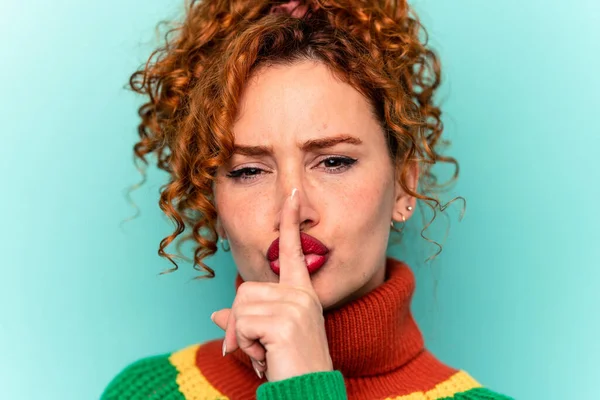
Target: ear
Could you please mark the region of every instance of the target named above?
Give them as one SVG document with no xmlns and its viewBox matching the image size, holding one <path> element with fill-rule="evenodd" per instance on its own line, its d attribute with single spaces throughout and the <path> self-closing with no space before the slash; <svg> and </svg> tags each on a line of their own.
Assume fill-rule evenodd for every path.
<svg viewBox="0 0 600 400">
<path fill-rule="evenodd" d="M 395 222 L 402 222 L 404 216 L 405 221 L 409 219 L 415 211 L 416 205 L 416 198 L 406 193 L 400 184 L 400 177 L 396 177 L 395 186 L 395 201 L 392 218 Z M 406 185 L 415 193 L 418 183 L 420 170 L 417 162 L 414 162 L 407 172 L 407 176 Z M 410 205 L 412 207 L 412 211 L 407 210 Z"/>
</svg>

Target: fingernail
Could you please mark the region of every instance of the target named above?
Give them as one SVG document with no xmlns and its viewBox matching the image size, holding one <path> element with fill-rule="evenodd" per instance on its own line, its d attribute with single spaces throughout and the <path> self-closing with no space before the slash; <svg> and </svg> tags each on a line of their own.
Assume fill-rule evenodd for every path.
<svg viewBox="0 0 600 400">
<path fill-rule="evenodd" d="M 298 190 L 299 189 L 295 188 L 292 191 L 291 196 L 290 196 L 292 208 L 297 209 L 299 200 L 298 201 L 297 194 Z"/>
<path fill-rule="evenodd" d="M 223 340 L 222 348 L 222 352 L 223 358 L 226 354 L 226 345 L 225 340 Z"/>
<path fill-rule="evenodd" d="M 216 313 L 217 312 L 213 312 L 210 317 L 213 322 L 214 322 L 214 316 Z"/>
<path fill-rule="evenodd" d="M 262 377 L 262 372 L 258 370 L 257 366 L 253 363 L 253 367 L 255 371 L 259 378 L 260 379 L 262 379 L 263 375 Z"/>
</svg>

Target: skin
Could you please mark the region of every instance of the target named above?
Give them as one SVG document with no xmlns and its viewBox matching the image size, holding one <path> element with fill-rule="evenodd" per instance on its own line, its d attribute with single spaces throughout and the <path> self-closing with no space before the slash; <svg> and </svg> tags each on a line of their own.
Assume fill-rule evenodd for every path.
<svg viewBox="0 0 600 400">
<path fill-rule="evenodd" d="M 220 236 L 229 240 L 232 256 L 245 283 L 239 288 L 232 307 L 214 312 L 213 321 L 225 331 L 224 351 L 230 352 L 239 347 L 255 360 L 255 368 L 260 377 L 264 371 L 270 382 L 311 372 L 332 370 L 322 311 L 336 308 L 373 290 L 385 281 L 386 249 L 392 220 L 409 219 L 415 207 L 415 199 L 405 194 L 397 181 L 382 130 L 367 99 L 351 86 L 342 82 L 322 63 L 315 61 L 302 61 L 291 65 L 271 66 L 259 69 L 248 83 L 240 99 L 240 108 L 233 128 L 236 146 L 265 146 L 271 148 L 264 154 L 237 153 L 219 169 L 214 191 L 218 215 L 217 228 Z M 329 248 L 329 260 L 313 275 L 308 274 L 299 239 L 300 230 L 315 237 Z M 280 277 L 272 271 L 266 256 L 270 243 L 280 237 Z M 347 140 L 330 147 L 302 147 L 310 141 L 342 137 Z M 418 168 L 414 167 L 408 183 L 415 190 L 418 178 Z M 237 179 L 226 176 L 234 172 L 244 169 Z"/>
</svg>

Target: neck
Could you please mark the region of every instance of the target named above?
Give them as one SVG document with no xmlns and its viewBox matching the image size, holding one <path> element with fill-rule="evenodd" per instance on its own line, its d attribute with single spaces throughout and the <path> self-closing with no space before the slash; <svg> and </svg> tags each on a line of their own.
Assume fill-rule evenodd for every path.
<svg viewBox="0 0 600 400">
<path fill-rule="evenodd" d="M 407 265 L 388 257 L 384 274 L 389 278 L 370 292 L 338 309 L 324 313 L 325 324 L 331 356 L 334 364 L 334 368 L 340 370 L 346 377 L 382 374 L 398 368 L 410 361 L 424 349 L 423 337 L 410 312 L 410 304 L 415 286 L 414 275 Z"/>
</svg>

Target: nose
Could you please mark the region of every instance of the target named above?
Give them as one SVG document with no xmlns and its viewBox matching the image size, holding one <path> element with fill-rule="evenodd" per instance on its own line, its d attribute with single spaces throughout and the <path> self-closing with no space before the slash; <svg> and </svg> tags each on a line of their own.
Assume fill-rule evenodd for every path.
<svg viewBox="0 0 600 400">
<path fill-rule="evenodd" d="M 312 197 L 310 192 L 306 190 L 304 186 L 297 184 L 295 186 L 285 185 L 285 189 L 283 191 L 283 195 L 280 199 L 278 216 L 276 220 L 276 225 L 275 229 L 279 232 L 281 220 L 281 213 L 284 204 L 288 197 L 290 197 L 293 189 L 297 189 L 295 196 L 298 196 L 299 208 L 299 227 L 300 231 L 304 231 L 308 230 L 319 223 L 319 214 L 313 202 L 314 200 Z"/>
</svg>

